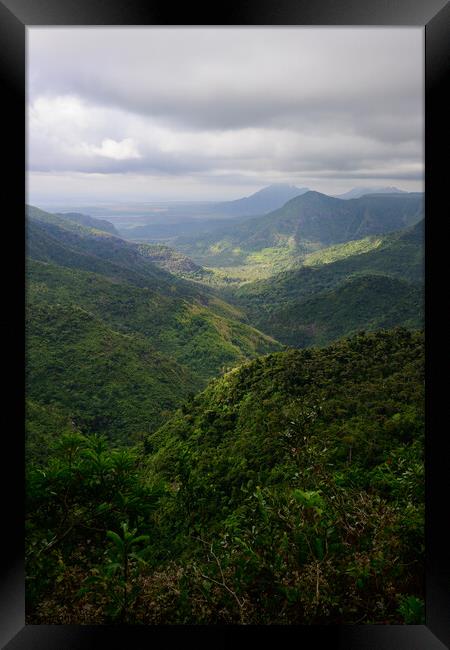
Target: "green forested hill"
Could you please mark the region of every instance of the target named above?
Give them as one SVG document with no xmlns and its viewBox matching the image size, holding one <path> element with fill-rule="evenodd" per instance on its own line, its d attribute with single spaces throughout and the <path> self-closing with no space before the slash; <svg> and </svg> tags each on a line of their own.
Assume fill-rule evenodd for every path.
<svg viewBox="0 0 450 650">
<path fill-rule="evenodd" d="M 252 324 L 287 344 L 302 347 L 306 345 L 322 344 L 361 329 L 369 330 L 400 325 L 420 327 L 423 321 L 424 238 L 424 221 L 406 229 L 374 240 L 362 240 L 320 251 L 310 256 L 311 261 L 305 266 L 278 274 L 267 280 L 244 284 L 233 292 L 237 304 L 246 309 Z"/>
<path fill-rule="evenodd" d="M 56 406 L 72 420 L 76 428 L 85 431 L 105 432 L 111 438 L 126 444 L 153 427 L 159 422 L 193 390 L 200 387 L 201 383 L 192 373 L 169 357 L 158 352 L 147 339 L 132 333 L 122 334 L 109 328 L 91 313 L 73 304 L 51 304 L 29 300 L 27 307 L 27 397 L 39 405 Z"/>
<path fill-rule="evenodd" d="M 74 212 L 66 212 L 62 213 L 54 213 L 58 216 L 64 219 L 68 219 L 69 221 L 77 223 L 85 227 L 91 228 L 109 233 L 116 236 L 120 236 L 120 234 L 112 223 L 104 219 L 100 219 L 80 213 Z"/>
<path fill-rule="evenodd" d="M 153 244 L 143 243 L 138 245 L 138 249 L 141 255 L 148 258 L 152 262 L 159 267 L 179 277 L 189 279 L 203 281 L 207 281 L 213 272 L 206 270 L 194 262 L 189 257 L 174 249 L 161 244 Z"/>
<path fill-rule="evenodd" d="M 170 362 L 181 365 L 183 377 L 192 376 L 191 391 L 195 390 L 224 369 L 254 357 L 281 348 L 274 339 L 296 347 L 320 345 L 362 329 L 369 331 L 398 325 L 421 327 L 423 317 L 423 298 L 420 282 L 423 271 L 423 222 L 403 231 L 369 241 L 355 242 L 323 250 L 311 256 L 309 266 L 279 274 L 269 280 L 243 285 L 231 295 L 234 307 L 208 289 L 176 277 L 154 263 L 156 256 L 163 265 L 178 265 L 178 272 L 198 272 L 196 268 L 189 267 L 184 257 L 162 247 L 130 243 L 113 236 L 88 229 L 59 217 L 39 212 L 28 222 L 28 241 L 27 284 L 29 302 L 42 307 L 80 308 L 117 335 L 135 335 L 146 340 L 153 350 L 163 356 L 169 369 Z M 46 364 L 50 357 L 41 350 L 42 362 L 50 380 L 42 384 L 48 388 L 48 400 L 58 404 L 57 377 Z M 157 414 L 168 409 L 159 407 L 159 393 L 153 391 L 150 421 L 158 421 Z M 173 405 L 179 405 L 185 394 L 169 381 L 168 392 L 173 391 Z M 83 346 L 77 346 L 78 359 L 72 358 L 72 367 L 84 364 Z M 122 435 L 134 432 L 134 421 L 131 417 Z M 90 389 L 84 381 L 80 385 L 87 398 Z M 138 410 L 143 414 L 149 402 L 144 400 Z M 35 375 L 31 372 L 29 381 L 31 387 Z M 106 423 L 96 429 L 106 432 Z M 62 345 L 59 351 L 62 359 L 65 353 Z M 247 318 L 257 331 L 244 322 Z"/>
<path fill-rule="evenodd" d="M 423 343 L 420 335 L 398 330 L 344 340 L 323 350 L 283 352 L 244 365 L 218 380 L 150 438 L 152 468 L 175 486 L 173 497 L 176 524 L 170 529 L 187 535 L 188 557 L 197 562 L 203 555 L 202 574 L 220 581 L 220 566 L 226 583 L 241 601 L 241 609 L 219 588 L 210 596 L 238 616 L 248 616 L 252 622 L 320 623 L 342 621 L 342 608 L 346 610 L 345 592 L 354 599 L 343 620 L 373 622 L 392 615 L 400 602 L 391 585 L 404 594 L 421 594 L 423 512 Z M 199 538 L 212 546 L 203 548 Z M 213 613 L 220 620 L 220 610 Z"/>
<path fill-rule="evenodd" d="M 176 277 L 155 265 L 150 258 L 148 249 L 125 242 L 117 237 L 91 230 L 56 216 L 32 210 L 28 224 L 27 295 L 28 329 L 28 395 L 36 402 L 64 407 L 64 412 L 83 424 L 83 429 L 101 432 L 123 440 L 160 421 L 160 414 L 181 403 L 188 393 L 194 392 L 222 370 L 255 356 L 281 348 L 280 344 L 244 323 L 245 317 L 240 309 L 230 305 L 200 286 Z"/>
<path fill-rule="evenodd" d="M 173 286 L 177 291 L 187 290 L 188 285 L 176 279 L 150 261 L 146 256 L 141 254 L 138 246 L 104 232 L 88 228 L 66 219 L 28 208 L 27 239 L 27 253 L 30 258 L 58 264 L 65 267 L 101 273 L 110 277 L 140 286 L 152 285 L 168 291 Z"/>
<path fill-rule="evenodd" d="M 164 293 L 197 298 L 205 302 L 211 294 L 207 288 L 201 288 L 190 280 L 214 284 L 211 280 L 212 272 L 202 268 L 185 255 L 167 246 L 157 244 L 137 243 L 126 241 L 107 232 L 73 222 L 65 215 L 50 214 L 31 206 L 27 206 L 27 256 L 33 259 L 53 263 L 66 267 L 96 272 L 112 278 L 142 287 L 147 286 L 157 287 Z"/>
<path fill-rule="evenodd" d="M 64 435 L 74 432 L 75 426 L 69 415 L 62 409 L 54 404 L 44 404 L 36 402 L 27 396 L 25 406 L 25 443 L 26 465 L 31 467 L 35 463 L 40 464 L 48 459 L 53 444 Z"/>
<path fill-rule="evenodd" d="M 259 247 L 276 244 L 279 236 L 293 236 L 296 242 L 306 241 L 329 245 L 362 238 L 369 235 L 380 234 L 401 229 L 418 221 L 423 217 L 423 196 L 415 194 L 411 195 L 370 195 L 346 201 L 315 192 L 309 192 L 288 202 L 282 208 L 252 223 L 248 222 L 245 226 L 248 231 L 247 240 L 250 247 Z M 235 237 L 240 235 L 236 232 Z"/>
<path fill-rule="evenodd" d="M 29 300 L 50 305 L 79 306 L 115 330 L 127 334 L 137 333 L 146 338 L 154 348 L 175 359 L 195 372 L 200 379 L 205 380 L 217 374 L 222 368 L 281 347 L 272 339 L 238 320 L 243 317 L 239 310 L 211 295 L 206 303 L 169 291 L 165 294 L 157 287 L 138 287 L 97 274 L 80 270 L 69 269 L 31 259 L 27 266 Z"/>
<path fill-rule="evenodd" d="M 424 232 L 425 228 L 424 219 L 415 224 L 399 231 L 382 236 L 371 238 L 370 245 L 367 239 L 359 240 L 321 250 L 313 254 L 306 256 L 304 264 L 317 267 L 327 263 L 342 261 L 333 268 L 339 272 L 370 272 L 387 274 L 404 280 L 423 283 L 424 279 Z M 363 249 L 366 244 L 367 250 Z"/>
<path fill-rule="evenodd" d="M 216 267 L 243 265 L 256 251 L 287 250 L 295 257 L 301 258 L 309 252 L 338 243 L 361 239 L 368 236 L 384 234 L 404 228 L 420 221 L 424 215 L 423 194 L 370 195 L 355 199 L 345 200 L 332 197 L 316 192 L 310 191 L 287 202 L 283 207 L 264 216 L 235 221 L 219 230 L 189 239 L 181 237 L 174 242 L 175 247 L 189 255 L 200 264 Z"/>
<path fill-rule="evenodd" d="M 258 283 L 230 279 L 226 270 L 204 269 L 179 252 L 164 246 L 133 243 L 94 227 L 29 207 L 27 225 L 26 384 L 27 511 L 26 526 L 27 624 L 422 624 L 424 561 L 424 372 L 422 318 L 423 288 L 423 222 L 416 223 L 423 197 L 403 194 L 392 213 L 381 196 L 339 202 L 337 213 L 332 198 L 308 192 L 263 229 L 247 230 L 246 249 L 222 241 L 213 254 L 258 263 L 261 270 L 286 270 Z M 296 202 L 305 197 L 301 216 Z"/>
<path fill-rule="evenodd" d="M 406 280 L 422 282 L 424 277 L 424 244 L 425 224 L 423 219 L 415 224 L 396 232 L 380 236 L 373 236 L 330 247 L 308 254 L 302 262 L 303 265 L 312 266 L 319 266 L 348 258 L 347 264 L 343 261 L 341 267 L 345 268 L 346 264 L 353 269 L 387 273 Z M 368 253 L 357 260 L 354 256 Z"/>
<path fill-rule="evenodd" d="M 189 401 L 136 451 L 108 450 L 100 439 L 68 435 L 53 445 L 54 460 L 28 472 L 28 529 L 29 623 L 103 623 L 113 621 L 150 624 L 247 623 L 262 624 L 423 623 L 424 478 L 423 467 L 424 388 L 422 335 L 399 329 L 345 339 L 323 349 L 291 350 L 256 359 L 211 382 L 207 389 Z M 70 535 L 63 536 L 70 521 Z"/>
<path fill-rule="evenodd" d="M 382 275 L 373 275 L 365 274 L 348 278 L 332 289 L 323 291 L 303 300 L 289 302 L 263 317 L 261 323 L 266 331 L 285 344 L 300 347 L 325 344 L 331 341 L 363 330 L 372 331 L 379 329 L 386 329 L 400 325 L 414 329 L 422 328 L 424 320 L 424 296 L 422 288 L 398 279 Z"/>
</svg>

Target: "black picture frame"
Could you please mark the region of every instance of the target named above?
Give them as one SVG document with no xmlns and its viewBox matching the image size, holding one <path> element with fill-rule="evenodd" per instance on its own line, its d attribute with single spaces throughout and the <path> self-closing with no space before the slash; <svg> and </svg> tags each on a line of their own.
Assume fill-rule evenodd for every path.
<svg viewBox="0 0 450 650">
<path fill-rule="evenodd" d="M 439 240 L 446 207 L 445 199 L 448 147 L 446 135 L 448 105 L 445 99 L 445 81 L 450 70 L 449 38 L 450 6 L 443 0 L 244 0 L 237 4 L 223 3 L 217 7 L 186 4 L 176 8 L 161 1 L 121 0 L 0 0 L 0 72 L 4 134 L 7 142 L 2 152 L 7 162 L 7 181 L 3 186 L 3 226 L 11 229 L 4 251 L 15 241 L 13 263 L 9 262 L 4 272 L 4 289 L 11 294 L 4 299 L 8 317 L 2 319 L 4 348 L 15 338 L 13 363 L 3 371 L 8 378 L 4 390 L 2 439 L 3 473 L 3 524 L 0 587 L 0 644 L 8 650 L 30 649 L 61 650 L 76 648 L 146 648 L 154 641 L 174 642 L 173 634 L 183 633 L 183 643 L 200 641 L 202 636 L 228 642 L 235 633 L 251 643 L 257 630 L 252 626 L 203 627 L 199 626 L 161 627 L 65 626 L 25 626 L 24 571 L 24 438 L 23 434 L 24 302 L 24 237 L 23 212 L 25 200 L 25 27 L 41 25 L 273 25 L 420 26 L 425 28 L 425 114 L 426 138 L 425 161 L 426 249 L 426 410 L 427 414 L 426 463 L 426 626 L 351 626 L 265 627 L 263 631 L 266 641 L 280 641 L 280 635 L 289 634 L 296 644 L 308 648 L 317 644 L 344 649 L 361 648 L 376 650 L 440 650 L 450 645 L 450 577 L 448 540 L 446 529 L 449 466 L 445 424 L 448 420 L 444 398 L 439 396 L 439 378 L 446 369 L 444 330 L 446 321 L 437 317 L 442 299 L 436 287 L 443 271 L 438 256 L 430 254 L 432 242 Z M 9 379 L 15 367 L 19 369 L 15 383 Z M 435 315 L 431 336 L 431 312 Z M 6 465 L 13 470 L 7 474 Z"/>
</svg>

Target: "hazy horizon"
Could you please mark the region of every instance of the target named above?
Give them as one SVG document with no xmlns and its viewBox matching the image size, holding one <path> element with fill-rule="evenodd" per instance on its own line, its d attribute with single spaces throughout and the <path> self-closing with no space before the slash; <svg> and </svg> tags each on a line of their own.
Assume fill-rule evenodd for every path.
<svg viewBox="0 0 450 650">
<path fill-rule="evenodd" d="M 119 200 L 115 201 L 101 200 L 96 200 L 88 202 L 80 202 L 75 199 L 63 201 L 51 200 L 38 204 L 27 201 L 27 203 L 48 211 L 69 211 L 76 208 L 81 209 L 95 208 L 102 209 L 111 208 L 112 213 L 113 211 L 134 212 L 138 213 L 144 212 L 146 208 L 161 206 L 173 207 L 187 205 L 212 204 L 216 202 L 212 200 L 165 200 L 131 201 Z M 236 200 L 248 197 L 250 195 L 242 195 L 222 200 Z M 349 192 L 351 189 L 364 189 L 365 186 L 356 186 L 351 188 L 347 188 Z M 408 191 L 401 187 L 396 186 L 396 189 L 403 191 Z M 312 191 L 319 191 L 312 188 L 308 188 Z M 266 188 L 258 188 L 256 192 Z M 410 190 L 413 192 L 424 190 Z M 325 191 L 321 193 L 327 194 Z"/>
<path fill-rule="evenodd" d="M 335 195 L 356 187 L 395 186 L 405 191 L 423 191 L 424 175 L 423 146 L 423 28 L 225 28 L 27 27 L 27 202 L 39 206 L 63 205 L 72 206 L 131 203 L 224 201 L 246 197 L 269 185 L 283 183 Z"/>
</svg>

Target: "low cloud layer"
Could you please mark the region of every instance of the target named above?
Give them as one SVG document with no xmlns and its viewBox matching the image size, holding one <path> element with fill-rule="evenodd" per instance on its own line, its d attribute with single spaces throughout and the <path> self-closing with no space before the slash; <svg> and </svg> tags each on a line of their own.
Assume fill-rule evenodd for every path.
<svg viewBox="0 0 450 650">
<path fill-rule="evenodd" d="M 42 200 L 53 186 L 56 197 L 76 200 L 81 193 L 102 200 L 110 182 L 111 196 L 152 200 L 233 197 L 271 182 L 293 182 L 330 192 L 357 185 L 359 179 L 402 183 L 404 189 L 423 189 L 423 29 L 413 28 L 68 28 L 28 28 L 28 177 L 30 194 Z"/>
</svg>

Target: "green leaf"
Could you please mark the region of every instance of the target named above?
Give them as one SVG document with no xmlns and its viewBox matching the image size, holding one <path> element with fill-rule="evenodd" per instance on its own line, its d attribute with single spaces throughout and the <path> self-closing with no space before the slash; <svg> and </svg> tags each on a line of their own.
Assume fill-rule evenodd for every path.
<svg viewBox="0 0 450 650">
<path fill-rule="evenodd" d="M 124 542 L 123 541 L 118 534 L 113 531 L 108 530 L 106 534 L 107 537 L 121 550 L 122 550 L 124 546 Z"/>
</svg>

